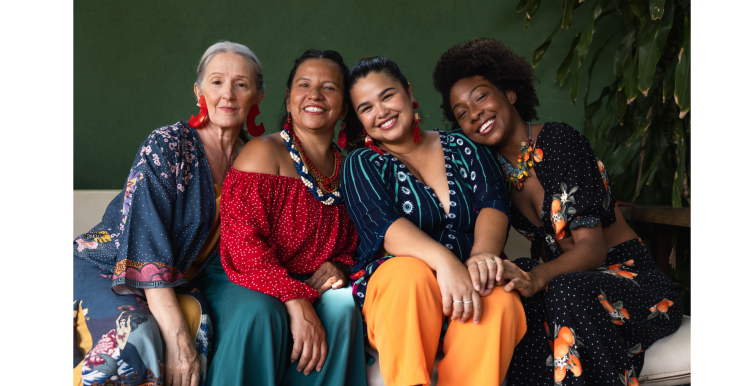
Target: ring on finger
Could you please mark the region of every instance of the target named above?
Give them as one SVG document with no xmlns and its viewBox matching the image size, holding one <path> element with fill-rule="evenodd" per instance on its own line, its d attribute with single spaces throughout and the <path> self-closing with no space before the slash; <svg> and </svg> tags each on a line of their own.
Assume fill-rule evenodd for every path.
<svg viewBox="0 0 750 386">
<path fill-rule="evenodd" d="M 493 257 L 492 259 L 485 261 L 489 263 L 490 262 L 495 263 L 495 261 Z"/>
<path fill-rule="evenodd" d="M 463 301 L 464 304 L 470 304 L 473 302 L 471 301 Z"/>
<path fill-rule="evenodd" d="M 466 303 L 460 300 L 456 301 L 453 302 L 455 303 Z"/>
<path fill-rule="evenodd" d="M 477 262 L 477 266 L 478 265 L 486 262 L 484 261 L 481 261 Z"/>
</svg>

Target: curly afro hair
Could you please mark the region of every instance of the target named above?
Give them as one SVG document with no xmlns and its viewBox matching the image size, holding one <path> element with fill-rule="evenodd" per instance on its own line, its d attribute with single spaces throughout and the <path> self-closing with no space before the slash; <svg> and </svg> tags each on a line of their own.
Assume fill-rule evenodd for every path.
<svg viewBox="0 0 750 386">
<path fill-rule="evenodd" d="M 455 128 L 460 127 L 450 107 L 450 91 L 454 84 L 462 79 L 478 75 L 483 77 L 499 89 L 503 91 L 512 90 L 517 94 L 517 100 L 514 106 L 524 121 L 538 120 L 536 109 L 539 103 L 533 83 L 538 80 L 534 75 L 531 65 L 521 56 L 516 54 L 500 41 L 489 38 L 475 38 L 475 39 L 455 45 L 442 54 L 436 65 L 433 75 L 433 85 L 442 96 L 441 106 L 445 119 Z"/>
</svg>

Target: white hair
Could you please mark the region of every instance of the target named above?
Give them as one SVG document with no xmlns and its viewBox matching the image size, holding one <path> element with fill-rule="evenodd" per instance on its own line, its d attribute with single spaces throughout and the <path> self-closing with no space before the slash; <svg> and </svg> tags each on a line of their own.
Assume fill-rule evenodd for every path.
<svg viewBox="0 0 750 386">
<path fill-rule="evenodd" d="M 238 54 L 244 58 L 256 74 L 256 86 L 258 94 L 263 93 L 265 86 L 263 81 L 263 77 L 261 65 L 257 57 L 249 48 L 244 45 L 227 41 L 221 41 L 210 46 L 203 55 L 199 63 L 197 70 L 197 78 L 196 82 L 199 88 L 201 88 L 207 65 L 217 54 L 229 52 Z"/>
</svg>

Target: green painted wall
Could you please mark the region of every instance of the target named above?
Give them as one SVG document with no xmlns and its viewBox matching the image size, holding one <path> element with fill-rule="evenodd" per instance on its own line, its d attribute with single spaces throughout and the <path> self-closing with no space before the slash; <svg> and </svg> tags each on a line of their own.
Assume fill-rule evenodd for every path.
<svg viewBox="0 0 750 386">
<path fill-rule="evenodd" d="M 431 74 L 437 59 L 449 47 L 463 40 L 481 36 L 501 39 L 517 52 L 529 58 L 534 48 L 541 44 L 559 20 L 562 0 L 545 1 L 527 31 L 523 29 L 524 15 L 514 12 L 518 0 L 470 1 L 431 0 L 400 1 L 392 0 L 368 1 L 226 1 L 164 0 L 156 2 L 140 0 L 122 1 L 76 0 L 74 6 L 74 189 L 118 189 L 122 186 L 139 145 L 153 129 L 187 118 L 198 111 L 192 91 L 197 63 L 206 48 L 221 39 L 243 43 L 255 52 L 262 62 L 266 84 L 266 94 L 257 122 L 264 122 L 267 131 L 278 131 L 277 117 L 281 112 L 286 78 L 295 58 L 309 48 L 338 50 L 350 67 L 363 56 L 384 55 L 397 62 L 410 82 L 423 113 L 423 129 L 444 128 L 438 108 L 440 97 L 432 88 Z M 582 100 L 587 80 L 588 59 L 581 69 L 581 86 L 578 107 L 570 103 L 567 87 L 561 88 L 552 82 L 559 63 L 569 47 L 574 34 L 571 30 L 562 32 L 551 46 L 546 58 L 537 67 L 540 121 L 566 121 L 581 130 L 583 122 Z M 616 36 L 604 52 L 594 72 L 592 88 L 593 96 L 612 79 L 612 56 L 619 40 Z M 589 1 L 575 12 L 575 28 L 580 32 L 589 20 Z M 599 24 L 603 36 L 623 29 L 618 18 L 608 17 Z M 603 42 L 601 35 L 595 35 L 590 57 Z"/>
</svg>

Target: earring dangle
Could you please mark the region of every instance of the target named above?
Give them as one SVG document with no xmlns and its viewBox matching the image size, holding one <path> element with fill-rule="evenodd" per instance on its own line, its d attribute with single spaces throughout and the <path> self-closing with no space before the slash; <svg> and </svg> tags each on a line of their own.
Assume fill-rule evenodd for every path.
<svg viewBox="0 0 750 386">
<path fill-rule="evenodd" d="M 291 122 L 291 118 L 289 113 L 288 113 L 286 122 L 285 123 L 283 126 L 283 128 L 290 132 L 293 130 L 293 126 Z"/>
<path fill-rule="evenodd" d="M 345 123 L 342 119 L 341 127 L 338 136 L 337 144 L 341 149 L 345 148 L 348 143 L 348 139 L 346 134 L 344 130 L 345 126 Z"/>
<path fill-rule="evenodd" d="M 421 115 L 415 111 L 414 113 L 413 122 L 413 139 L 414 143 L 419 143 L 421 140 L 421 130 L 419 126 L 418 125 L 421 121 Z M 416 110 L 419 106 L 419 104 L 415 101 L 413 101 L 413 108 Z"/>
<path fill-rule="evenodd" d="M 199 128 L 204 122 L 207 116 L 207 106 L 205 96 L 201 96 L 197 105 L 201 108 L 199 114 L 197 117 L 192 115 L 189 121 L 188 120 L 188 125 L 193 128 Z"/>
<path fill-rule="evenodd" d="M 257 104 L 254 104 L 251 108 L 248 114 L 247 119 L 247 129 L 248 133 L 254 137 L 258 137 L 262 135 L 265 131 L 263 123 L 256 125 L 255 122 L 257 115 L 259 115 L 259 108 Z"/>
<path fill-rule="evenodd" d="M 362 132 L 366 135 L 365 142 L 365 146 L 381 155 L 385 155 L 382 149 L 376 145 L 364 128 Z"/>
</svg>

